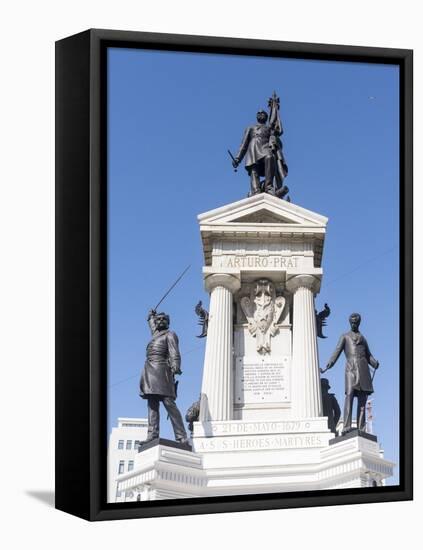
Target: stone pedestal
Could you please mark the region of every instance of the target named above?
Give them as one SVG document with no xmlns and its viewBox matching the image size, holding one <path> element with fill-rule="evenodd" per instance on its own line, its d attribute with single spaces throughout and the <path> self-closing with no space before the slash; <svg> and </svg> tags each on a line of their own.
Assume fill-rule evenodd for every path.
<svg viewBox="0 0 423 550">
<path fill-rule="evenodd" d="M 268 433 L 254 434 L 254 427 L 245 424 L 224 422 L 207 424 L 205 434 L 209 429 L 221 435 L 206 437 L 208 450 L 192 452 L 160 444 L 139 453 L 135 460 L 134 470 L 117 477 L 118 489 L 126 494 L 126 501 L 254 494 L 314 490 L 371 487 L 384 485 L 385 479 L 393 475 L 394 464 L 384 459 L 378 443 L 357 435 L 329 445 L 327 438 L 321 439 L 313 432 L 322 428 L 315 422 L 302 422 L 294 428 L 300 430 L 301 435 L 292 433 L 293 425 L 267 427 Z M 224 426 L 230 426 L 231 431 L 245 431 L 250 434 L 237 437 L 227 433 Z M 272 434 L 272 429 L 286 430 L 283 435 Z"/>
<path fill-rule="evenodd" d="M 207 483 L 206 473 L 202 467 L 202 457 L 190 451 L 169 445 L 160 440 L 157 444 L 141 451 L 134 461 L 134 469 L 117 477 L 119 491 L 124 492 L 126 496 L 125 501 L 135 501 L 156 500 L 197 496 L 203 496 Z"/>
</svg>

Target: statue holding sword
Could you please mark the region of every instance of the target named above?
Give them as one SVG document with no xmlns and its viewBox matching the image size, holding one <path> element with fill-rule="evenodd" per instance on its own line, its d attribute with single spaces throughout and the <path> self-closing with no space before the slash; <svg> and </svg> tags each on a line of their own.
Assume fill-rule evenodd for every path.
<svg viewBox="0 0 423 550">
<path fill-rule="evenodd" d="M 175 375 L 182 374 L 178 337 L 173 331 L 169 330 L 170 318 L 165 312 L 157 313 L 157 308 L 164 299 L 186 272 L 188 267 L 166 293 L 154 309 L 150 310 L 147 319 L 151 330 L 152 338 L 146 348 L 146 359 L 140 382 L 140 396 L 148 402 L 148 431 L 146 443 L 159 437 L 160 419 L 160 402 L 162 402 L 168 414 L 172 425 L 176 441 L 183 444 L 188 444 L 188 438 L 181 414 L 175 402 L 177 395 L 177 382 L 175 382 Z"/>
<path fill-rule="evenodd" d="M 319 369 L 323 373 L 332 368 L 343 351 L 346 357 L 345 376 L 345 383 L 344 422 L 343 433 L 351 432 L 353 400 L 357 396 L 357 428 L 365 432 L 366 420 L 365 416 L 367 397 L 374 392 L 373 385 L 373 380 L 376 370 L 379 366 L 379 362 L 372 356 L 366 339 L 359 331 L 361 316 L 357 313 L 352 313 L 349 318 L 351 330 L 341 336 L 334 352 L 330 358 L 325 369 Z M 375 369 L 372 376 L 370 373 L 369 365 Z"/>
</svg>

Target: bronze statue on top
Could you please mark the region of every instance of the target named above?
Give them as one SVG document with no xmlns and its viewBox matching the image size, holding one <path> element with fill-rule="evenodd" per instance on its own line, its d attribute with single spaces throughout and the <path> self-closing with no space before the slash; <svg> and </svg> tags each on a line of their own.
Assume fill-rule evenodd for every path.
<svg viewBox="0 0 423 550">
<path fill-rule="evenodd" d="M 357 313 L 352 313 L 349 318 L 351 330 L 341 336 L 334 352 L 329 360 L 325 369 L 320 369 L 321 373 L 324 373 L 334 365 L 342 352 L 343 350 L 346 358 L 345 375 L 345 387 L 344 420 L 343 434 L 351 431 L 352 417 L 352 410 L 354 397 L 357 397 L 357 428 L 362 431 L 365 431 L 366 421 L 366 404 L 368 396 L 373 393 L 373 376 L 370 375 L 369 364 L 376 370 L 379 366 L 379 362 L 372 356 L 366 339 L 359 331 L 359 327 L 361 320 L 361 316 Z"/>
<path fill-rule="evenodd" d="M 275 92 L 268 102 L 269 110 L 269 116 L 265 110 L 260 110 L 257 114 L 257 123 L 248 127 L 245 131 L 244 136 L 237 154 L 234 158 L 229 151 L 235 171 L 245 156 L 245 167 L 250 177 L 250 196 L 263 192 L 272 194 L 281 198 L 286 196 L 289 190 L 283 183 L 288 173 L 288 168 L 282 150 L 282 143 L 280 139 L 283 131 L 279 113 L 280 101 Z M 263 182 L 259 179 L 264 176 Z"/>
</svg>

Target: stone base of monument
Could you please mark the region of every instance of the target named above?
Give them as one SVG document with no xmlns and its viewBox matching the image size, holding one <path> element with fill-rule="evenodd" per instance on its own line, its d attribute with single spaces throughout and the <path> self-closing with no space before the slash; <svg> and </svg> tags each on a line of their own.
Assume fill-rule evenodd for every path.
<svg viewBox="0 0 423 550">
<path fill-rule="evenodd" d="M 134 470 L 118 477 L 119 490 L 131 496 L 125 500 L 145 500 L 251 494 L 382 486 L 386 478 L 392 476 L 394 464 L 384 459 L 379 444 L 367 435 L 356 430 L 336 439 L 328 429 L 326 417 L 301 420 L 260 422 L 232 421 L 196 422 L 194 428 L 192 452 L 173 445 L 166 444 L 166 440 L 159 440 L 157 444 L 140 451 L 135 461 Z"/>
<path fill-rule="evenodd" d="M 199 496 L 203 496 L 207 483 L 207 479 L 202 464 L 202 456 L 183 448 L 179 445 L 174 446 L 172 441 L 158 439 L 148 444 L 146 449 L 141 448 L 134 461 L 134 470 L 118 476 L 118 490 L 133 495 L 129 498 L 125 498 L 125 501 L 142 500 L 155 500 Z"/>
</svg>

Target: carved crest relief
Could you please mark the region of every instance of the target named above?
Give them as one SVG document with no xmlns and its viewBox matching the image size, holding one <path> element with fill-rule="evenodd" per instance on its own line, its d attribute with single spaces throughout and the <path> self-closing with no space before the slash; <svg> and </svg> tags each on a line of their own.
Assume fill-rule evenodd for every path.
<svg viewBox="0 0 423 550">
<path fill-rule="evenodd" d="M 253 284 L 250 297 L 246 296 L 240 300 L 241 307 L 247 319 L 249 332 L 256 338 L 256 343 L 257 351 L 262 354 L 270 353 L 271 349 L 271 337 L 276 335 L 278 331 L 277 325 L 281 318 L 285 305 L 286 299 L 282 296 L 276 296 L 276 290 L 274 284 L 269 279 L 259 279 Z"/>
</svg>

